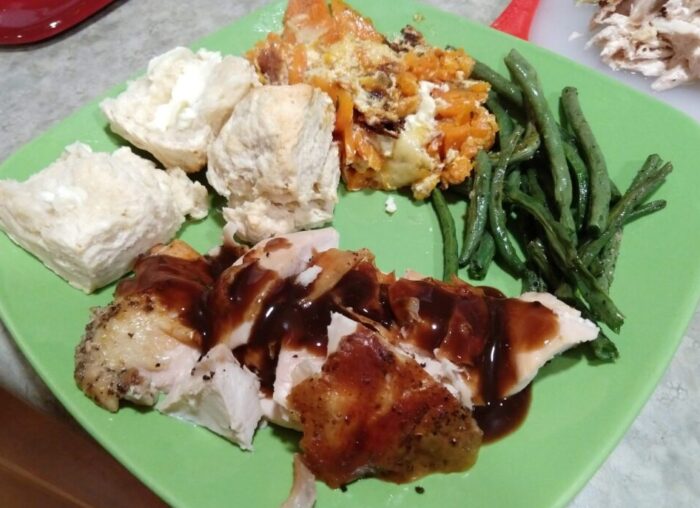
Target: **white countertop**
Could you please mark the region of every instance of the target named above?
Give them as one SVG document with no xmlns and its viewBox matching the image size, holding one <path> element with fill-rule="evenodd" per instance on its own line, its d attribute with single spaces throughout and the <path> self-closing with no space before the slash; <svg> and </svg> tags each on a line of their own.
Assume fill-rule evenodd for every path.
<svg viewBox="0 0 700 508">
<path fill-rule="evenodd" d="M 120 0 L 88 23 L 49 42 L 24 48 L 0 51 L 0 119 L 0 161 L 37 135 L 110 87 L 124 81 L 145 65 L 148 59 L 177 45 L 187 44 L 265 4 L 266 0 L 244 0 L 236 2 L 222 2 L 215 0 L 195 0 L 186 3 L 157 0 L 127 2 Z M 700 505 L 700 369 L 700 312 L 696 311 L 677 354 L 653 395 L 620 444 L 570 506 L 575 507 L 687 507 Z M 60 411 L 56 402 L 18 351 L 4 327 L 0 326 L 0 385 L 43 409 Z M 534 27 L 533 40 L 594 67 L 597 61 L 581 57 L 575 46 L 559 44 L 556 39 L 542 35 L 562 19 L 562 5 L 571 0 L 544 0 Z M 480 22 L 490 22 L 508 1 L 502 0 L 427 0 L 431 4 Z M 577 30 L 585 33 L 585 24 Z"/>
</svg>

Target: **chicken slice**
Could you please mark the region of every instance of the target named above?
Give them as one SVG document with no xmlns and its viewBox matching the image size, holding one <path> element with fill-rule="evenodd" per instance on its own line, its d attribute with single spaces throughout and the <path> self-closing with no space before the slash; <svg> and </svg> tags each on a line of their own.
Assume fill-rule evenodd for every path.
<svg viewBox="0 0 700 508">
<path fill-rule="evenodd" d="M 313 474 L 305 465 L 299 454 L 295 454 L 293 461 L 293 485 L 288 497 L 283 503 L 280 508 L 312 508 L 316 500 L 316 491 L 315 478 Z"/>
<path fill-rule="evenodd" d="M 293 388 L 288 400 L 292 410 L 298 413 L 304 432 L 301 442 L 304 462 L 315 475 L 334 489 L 362 477 L 370 475 L 396 482 L 409 481 L 433 472 L 452 472 L 465 470 L 475 462 L 482 435 L 470 412 L 444 387 L 430 376 L 412 358 L 394 353 L 390 345 L 377 333 L 359 324 L 355 331 L 341 339 L 336 351 L 327 358 L 321 374 L 308 378 Z"/>
<path fill-rule="evenodd" d="M 326 356 L 319 356 L 317 352 L 293 347 L 286 341 L 282 342 L 276 367 L 272 398 L 263 401 L 263 410 L 267 419 L 276 424 L 297 430 L 302 430 L 297 414 L 289 409 L 288 397 L 294 387 L 310 377 L 320 373 L 328 355 L 336 351 L 342 338 L 354 332 L 359 323 L 337 312 L 330 312 L 330 323 L 327 328 L 327 341 Z"/>
<path fill-rule="evenodd" d="M 231 350 L 247 343 L 255 321 L 263 309 L 267 294 L 271 292 L 280 280 L 296 277 L 307 270 L 313 255 L 338 246 L 339 238 L 337 231 L 331 228 L 326 228 L 283 235 L 262 241 L 257 244 L 222 273 L 216 283 L 209 301 L 212 316 L 216 316 L 212 328 L 212 344 L 225 343 Z M 250 291 L 250 285 L 256 285 L 255 291 Z M 238 290 L 240 294 L 232 296 Z"/>
<path fill-rule="evenodd" d="M 197 363 L 188 376 L 180 378 L 163 401 L 158 403 L 157 409 L 164 413 L 202 426 L 236 443 L 245 450 L 252 450 L 252 439 L 262 415 L 259 394 L 260 382 L 256 376 L 237 361 L 230 350 L 225 345 L 218 345 L 212 349 Z"/>
<path fill-rule="evenodd" d="M 301 430 L 301 426 L 294 414 L 289 411 L 287 399 L 293 387 L 309 377 L 320 372 L 325 361 L 325 356 L 321 356 L 314 351 L 294 348 L 283 342 L 280 347 L 275 374 L 272 396 L 263 400 L 263 410 L 266 418 L 273 423 L 297 430 Z"/>
<path fill-rule="evenodd" d="M 521 295 L 518 300 L 525 302 L 535 302 L 541 304 L 555 314 L 558 323 L 557 332 L 542 343 L 540 347 L 532 348 L 519 348 L 515 354 L 515 364 L 517 372 L 516 383 L 506 392 L 506 396 L 511 396 L 524 388 L 533 380 L 540 368 L 553 358 L 565 351 L 584 342 L 593 341 L 598 335 L 599 330 L 594 323 L 582 317 L 580 311 L 566 304 L 549 293 L 541 293 L 529 292 Z"/>
<path fill-rule="evenodd" d="M 158 246 L 137 262 L 134 277 L 121 282 L 117 289 L 115 300 L 108 306 L 95 310 L 82 340 L 76 348 L 74 377 L 80 389 L 101 406 L 111 411 L 117 411 L 121 398 L 143 405 L 154 405 L 160 392 L 167 392 L 184 376 L 188 375 L 200 355 L 202 335 L 195 322 L 198 303 L 207 287 L 214 283 L 205 259 L 183 242 L 177 240 L 166 246 Z"/>
<path fill-rule="evenodd" d="M 485 404 L 509 397 L 526 387 L 545 363 L 560 353 L 580 343 L 595 339 L 599 331 L 595 324 L 581 317 L 580 312 L 546 293 L 527 293 L 518 298 L 507 298 L 495 289 L 475 287 L 460 281 L 448 284 L 432 279 L 419 279 L 413 273 L 410 279 L 400 279 L 388 288 L 389 302 L 401 333 L 396 345 L 414 357 L 431 375 L 444 384 L 468 406 Z"/>
</svg>

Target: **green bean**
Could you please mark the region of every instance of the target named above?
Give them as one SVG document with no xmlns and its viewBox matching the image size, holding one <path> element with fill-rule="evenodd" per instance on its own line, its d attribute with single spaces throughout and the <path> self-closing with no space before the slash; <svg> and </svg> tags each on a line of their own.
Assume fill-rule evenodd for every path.
<svg viewBox="0 0 700 508">
<path fill-rule="evenodd" d="M 511 164 L 527 161 L 532 159 L 537 151 L 540 147 L 540 137 L 534 124 L 529 121 L 522 139 L 518 144 L 511 158 Z M 493 163 L 497 163 L 501 153 L 492 151 L 488 154 Z"/>
<path fill-rule="evenodd" d="M 522 126 L 517 126 L 506 142 L 501 152 L 501 157 L 493 172 L 488 210 L 490 230 L 494 238 L 498 253 L 509 271 L 520 278 L 525 272 L 525 265 L 518 255 L 508 235 L 506 224 L 506 214 L 503 208 L 503 196 L 506 172 L 511 157 L 518 140 L 523 132 Z"/>
<path fill-rule="evenodd" d="M 561 281 L 555 290 L 554 294 L 557 298 L 570 305 L 575 306 L 580 309 L 585 309 L 586 305 L 577 297 L 575 289 L 571 284 L 565 281 Z"/>
<path fill-rule="evenodd" d="M 569 238 L 567 233 L 563 226 L 555 220 L 545 205 L 534 198 L 510 187 L 507 187 L 506 192 L 508 199 L 520 207 L 534 218 L 541 225 L 552 251 L 558 259 L 566 263 L 568 259 L 572 257 L 572 252 L 573 248 L 569 243 Z"/>
<path fill-rule="evenodd" d="M 538 171 L 534 168 L 529 168 L 526 172 L 526 180 L 527 186 L 530 196 L 531 196 L 542 204 L 542 205 L 547 206 L 547 199 L 546 195 L 539 182 L 538 177 Z"/>
<path fill-rule="evenodd" d="M 589 195 L 589 181 L 588 170 L 577 149 L 571 142 L 564 141 L 564 149 L 566 157 L 575 179 L 577 187 L 576 200 L 576 223 L 578 231 L 582 228 L 585 218 L 587 212 Z"/>
<path fill-rule="evenodd" d="M 515 166 L 510 169 L 506 177 L 505 182 L 505 186 L 509 186 L 513 188 L 520 189 L 522 184 L 522 175 L 521 171 L 519 167 Z"/>
<path fill-rule="evenodd" d="M 492 173 L 492 166 L 488 155 L 483 151 L 479 151 L 476 157 L 475 167 L 474 186 L 470 204 L 467 211 L 463 245 L 459 259 L 459 266 L 465 266 L 466 265 L 478 246 L 486 226 L 488 219 L 488 210 Z"/>
<path fill-rule="evenodd" d="M 581 149 L 583 157 L 590 172 L 590 205 L 586 227 L 595 236 L 599 236 L 606 228 L 611 198 L 610 181 L 605 160 L 599 145 L 580 107 L 577 88 L 567 87 L 563 90 L 561 101 L 567 121 L 575 135 L 577 142 Z"/>
<path fill-rule="evenodd" d="M 525 270 L 521 282 L 521 293 L 530 292 L 547 292 L 547 285 L 545 281 L 535 272 L 531 270 Z"/>
<path fill-rule="evenodd" d="M 518 87 L 505 77 L 482 62 L 477 61 L 474 66 L 470 77 L 490 83 L 493 90 L 500 96 L 507 100 L 515 106 L 522 107 L 523 103 L 522 95 Z"/>
<path fill-rule="evenodd" d="M 616 264 L 619 254 L 622 238 L 622 229 L 618 229 L 613 235 L 608 243 L 602 251 L 598 260 L 600 264 L 600 273 L 597 277 L 599 285 L 606 291 L 608 291 L 612 283 Z"/>
<path fill-rule="evenodd" d="M 496 247 L 492 235 L 487 231 L 485 231 L 481 238 L 481 240 L 476 251 L 470 260 L 468 269 L 469 277 L 475 280 L 483 280 L 486 275 L 495 255 Z"/>
<path fill-rule="evenodd" d="M 443 238 L 443 256 L 444 260 L 443 271 L 443 280 L 449 282 L 457 273 L 458 268 L 457 259 L 457 241 L 454 220 L 447 206 L 447 203 L 441 191 L 437 187 L 432 191 L 431 200 L 437 216 Z"/>
<path fill-rule="evenodd" d="M 544 232 L 555 262 L 563 274 L 573 280 L 590 307 L 592 314 L 606 324 L 614 331 L 618 332 L 625 319 L 613 302 L 591 274 L 578 256 L 576 250 L 571 243 L 569 235 L 563 225 L 555 221 L 548 209 L 531 197 L 519 191 L 508 188 L 507 195 L 510 200 L 535 218 L 542 228 Z"/>
<path fill-rule="evenodd" d="M 640 203 L 647 200 L 650 197 L 665 183 L 665 179 L 657 179 L 648 187 L 644 197 L 640 202 Z M 637 208 L 638 208 L 643 205 L 640 204 Z"/>
<path fill-rule="evenodd" d="M 516 84 L 520 86 L 525 101 L 541 136 L 549 159 L 552 175 L 554 200 L 558 208 L 559 220 L 568 232 L 569 236 L 574 236 L 575 226 L 571 212 L 572 194 L 572 186 L 563 146 L 559 127 L 551 112 L 542 90 L 536 71 L 516 50 L 511 50 L 505 60 L 506 65 L 510 71 Z"/>
<path fill-rule="evenodd" d="M 619 356 L 619 351 L 614 343 L 602 330 L 599 323 L 595 323 L 598 325 L 598 336 L 594 339 L 586 344 L 596 359 L 607 362 L 616 360 Z M 596 320 L 587 307 L 574 292 L 573 288 L 567 284 L 563 284 L 555 293 L 556 296 L 579 310 L 584 318 L 589 320 L 595 322 Z"/>
<path fill-rule="evenodd" d="M 516 148 L 516 149 L 511 160 L 512 163 L 525 161 L 531 159 L 537 151 L 539 149 L 541 141 L 535 125 L 531 122 L 528 121 L 523 138 Z"/>
<path fill-rule="evenodd" d="M 661 166 L 663 162 L 661 158 L 656 154 L 650 154 L 647 158 L 642 166 L 633 179 L 630 185 L 630 188 L 635 187 L 642 181 L 651 173 L 658 170 Z"/>
<path fill-rule="evenodd" d="M 619 356 L 619 351 L 614 343 L 603 331 L 599 329 L 597 338 L 588 343 L 594 356 L 599 360 L 608 362 L 616 360 Z"/>
<path fill-rule="evenodd" d="M 628 215 L 636 208 L 649 196 L 650 192 L 658 188 L 658 184 L 672 171 L 673 167 L 670 162 L 658 169 L 645 172 L 644 177 L 639 179 L 635 179 L 629 189 L 615 205 L 609 214 L 608 221 L 608 226 L 603 234 L 582 246 L 580 254 L 582 260 L 585 266 L 588 266 L 608 242 L 616 231 L 623 226 Z M 640 173 L 645 171 L 646 164 L 640 169 Z"/>
<path fill-rule="evenodd" d="M 668 203 L 664 200 L 656 200 L 641 205 L 636 208 L 628 214 L 625 219 L 625 224 L 628 224 L 638 219 L 648 215 L 652 214 L 665 208 Z"/>
<path fill-rule="evenodd" d="M 636 187 L 639 191 L 639 201 L 634 204 L 634 209 L 642 203 L 658 190 L 659 187 L 665 182 L 665 178 L 673 171 L 673 164 L 669 162 L 647 174 L 644 180 L 638 182 Z"/>
<path fill-rule="evenodd" d="M 610 205 L 611 207 L 615 205 L 621 198 L 622 194 L 617 186 L 611 178 L 610 180 L 610 190 L 611 194 Z"/>
<path fill-rule="evenodd" d="M 528 254 L 528 258 L 535 266 L 539 271 L 546 282 L 549 288 L 554 288 L 560 283 L 560 279 L 555 272 L 548 258 L 545 247 L 540 239 L 534 239 L 527 243 L 526 250 Z"/>
<path fill-rule="evenodd" d="M 500 103 L 494 93 L 490 92 L 486 104 L 487 107 L 495 117 L 499 128 L 498 138 L 501 150 L 505 143 L 512 133 L 514 126 L 513 120 L 505 109 Z"/>
<path fill-rule="evenodd" d="M 614 343 L 599 327 L 598 335 L 594 340 L 587 343 L 593 355 L 598 359 L 602 361 L 613 361 L 619 357 L 619 353 Z M 567 283 L 562 283 L 555 291 L 555 296 L 561 300 L 578 309 L 583 317 L 595 322 L 595 318 L 587 307 L 575 293 L 574 289 Z"/>
<path fill-rule="evenodd" d="M 595 319 L 603 322 L 612 330 L 618 334 L 624 321 L 624 317 L 607 293 L 606 289 L 601 287 L 598 281 L 587 269 L 578 257 L 574 257 L 572 261 L 573 277 L 579 290 L 589 305 L 592 314 Z"/>
</svg>

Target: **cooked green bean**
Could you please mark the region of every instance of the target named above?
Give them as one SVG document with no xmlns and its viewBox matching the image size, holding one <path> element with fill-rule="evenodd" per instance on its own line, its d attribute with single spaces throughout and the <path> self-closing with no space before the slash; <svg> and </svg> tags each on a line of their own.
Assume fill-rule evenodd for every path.
<svg viewBox="0 0 700 508">
<path fill-rule="evenodd" d="M 575 251 L 569 242 L 569 237 L 563 226 L 555 220 L 546 206 L 532 197 L 510 187 L 507 187 L 506 192 L 508 199 L 520 207 L 528 213 L 539 223 L 543 230 L 547 239 L 552 252 L 565 265 L 560 268 L 568 268 L 568 260 L 575 255 Z"/>
<path fill-rule="evenodd" d="M 644 163 L 631 182 L 630 187 L 635 187 L 651 173 L 658 170 L 661 166 L 663 162 L 661 158 L 656 154 L 652 154 L 647 157 Z"/>
<path fill-rule="evenodd" d="M 629 189 L 615 205 L 608 215 L 608 226 L 601 236 L 590 241 L 582 247 L 580 255 L 584 265 L 588 266 L 610 240 L 617 230 L 623 226 L 628 215 L 641 204 L 667 175 L 672 171 L 673 167 L 671 163 L 667 163 L 660 168 L 645 172 L 644 177 L 639 179 L 635 179 Z M 645 171 L 646 163 L 639 172 Z"/>
<path fill-rule="evenodd" d="M 501 150 L 505 143 L 512 133 L 514 126 L 513 120 L 512 119 L 506 110 L 500 103 L 494 93 L 490 91 L 486 104 L 487 107 L 495 117 L 499 130 L 498 134 L 499 144 Z"/>
<path fill-rule="evenodd" d="M 589 179 L 588 170 L 577 149 L 572 143 L 565 141 L 564 148 L 566 157 L 575 179 L 577 188 L 576 197 L 576 223 L 578 231 L 582 228 L 588 208 L 589 190 Z"/>
<path fill-rule="evenodd" d="M 606 289 L 601 287 L 599 283 L 596 279 L 587 269 L 578 257 L 572 259 L 573 276 L 577 287 L 589 305 L 591 311 L 596 320 L 600 320 L 616 333 L 619 333 L 621 327 L 624 322 L 624 317 L 607 293 Z"/>
<path fill-rule="evenodd" d="M 483 280 L 486 275 L 495 255 L 496 247 L 492 236 L 488 231 L 484 231 L 476 251 L 470 260 L 468 269 L 469 277 L 475 280 Z"/>
<path fill-rule="evenodd" d="M 602 251 L 598 259 L 600 266 L 600 273 L 597 277 L 598 282 L 602 289 L 608 291 L 612 283 L 616 264 L 619 254 L 623 234 L 622 229 L 618 229 L 613 235 L 608 243 Z"/>
<path fill-rule="evenodd" d="M 613 361 L 619 357 L 619 353 L 614 343 L 602 330 L 599 325 L 598 336 L 592 341 L 587 343 L 593 355 L 598 359 L 602 361 Z M 596 320 L 587 307 L 575 293 L 574 289 L 568 283 L 562 283 L 555 291 L 555 296 L 578 309 L 583 317 L 595 322 Z"/>
<path fill-rule="evenodd" d="M 587 270 L 570 241 L 570 237 L 563 225 L 555 221 L 548 209 L 531 197 L 519 191 L 508 188 L 507 193 L 509 199 L 535 218 L 542 228 L 544 232 L 555 262 L 563 274 L 572 279 L 589 305 L 592 313 L 596 318 L 602 321 L 614 331 L 618 332 L 625 319 L 613 302 L 606 293 L 599 285 L 594 276 Z"/>
<path fill-rule="evenodd" d="M 555 288 L 560 283 L 560 279 L 556 274 L 554 269 L 548 258 L 545 247 L 540 239 L 534 239 L 527 243 L 526 249 L 529 259 L 539 271 L 546 282 L 549 288 Z"/>
<path fill-rule="evenodd" d="M 536 127 L 532 122 L 528 122 L 522 139 L 516 148 L 510 163 L 520 162 L 531 159 L 535 154 L 539 148 L 541 142 L 539 134 Z"/>
<path fill-rule="evenodd" d="M 518 87 L 505 77 L 482 62 L 476 61 L 470 77 L 490 83 L 493 90 L 500 96 L 504 98 L 514 105 L 522 108 L 523 102 L 522 95 Z"/>
<path fill-rule="evenodd" d="M 524 274 L 526 268 L 523 262 L 519 257 L 508 235 L 506 224 L 506 214 L 503 208 L 503 196 L 506 173 L 510 158 L 523 131 L 522 126 L 517 126 L 510 137 L 506 141 L 501 152 L 501 157 L 493 172 L 488 210 L 489 224 L 499 255 L 509 271 L 515 276 L 520 277 Z"/>
<path fill-rule="evenodd" d="M 479 151 L 476 157 L 473 190 L 470 203 L 468 207 L 467 212 L 463 244 L 459 261 L 459 266 L 465 266 L 476 250 L 480 242 L 488 220 L 488 211 L 492 174 L 492 167 L 491 162 L 485 151 Z"/>
<path fill-rule="evenodd" d="M 547 292 L 547 285 L 540 275 L 534 271 L 527 269 L 524 273 L 522 277 L 521 284 L 521 293 L 530 292 Z"/>
<path fill-rule="evenodd" d="M 607 362 L 616 360 L 619 356 L 619 351 L 614 343 L 603 331 L 599 329 L 597 338 L 590 342 L 589 345 L 595 357 L 602 361 L 606 361 Z"/>
<path fill-rule="evenodd" d="M 642 217 L 652 214 L 665 208 L 668 203 L 664 200 L 656 200 L 641 205 L 636 208 L 626 216 L 625 220 L 625 224 L 632 222 Z"/>
<path fill-rule="evenodd" d="M 528 161 L 532 159 L 540 147 L 540 137 L 534 124 L 529 121 L 522 139 L 518 144 L 511 158 L 511 164 Z M 488 154 L 493 163 L 497 163 L 500 156 L 499 152 L 492 151 Z"/>
<path fill-rule="evenodd" d="M 622 229 L 620 228 L 613 233 L 608 242 L 602 249 L 600 255 L 591 262 L 590 270 L 596 277 L 602 289 L 609 290 L 613 280 L 615 267 L 619 253 L 622 237 Z M 663 209 L 666 205 L 666 201 L 662 200 L 658 200 L 641 205 L 627 215 L 625 219 L 625 224 L 647 215 Z"/>
<path fill-rule="evenodd" d="M 539 182 L 538 177 L 538 170 L 534 168 L 529 168 L 526 172 L 526 180 L 528 192 L 531 196 L 542 204 L 542 205 L 547 206 L 547 199 L 546 195 Z"/>
<path fill-rule="evenodd" d="M 450 281 L 457 273 L 458 268 L 457 257 L 457 241 L 454 221 L 442 192 L 437 187 L 432 191 L 431 200 L 436 213 L 442 234 L 443 240 L 443 257 L 444 261 L 443 270 L 443 281 Z"/>
<path fill-rule="evenodd" d="M 522 182 L 522 175 L 520 169 L 516 166 L 511 168 L 507 174 L 505 181 L 505 186 L 509 186 L 513 188 L 520 189 Z"/>
<path fill-rule="evenodd" d="M 565 281 L 561 281 L 554 291 L 554 295 L 559 299 L 570 305 L 575 306 L 580 309 L 585 309 L 586 305 L 580 301 L 576 294 L 575 288 L 571 286 L 571 284 Z"/>
<path fill-rule="evenodd" d="M 611 194 L 610 205 L 611 207 L 615 205 L 621 198 L 622 194 L 617 186 L 613 180 L 611 178 L 610 183 L 610 190 Z"/>
<path fill-rule="evenodd" d="M 587 344 L 595 357 L 600 360 L 608 362 L 616 360 L 619 356 L 619 351 L 614 343 L 603 331 L 600 327 L 599 323 L 595 323 L 599 326 L 598 336 L 593 340 Z M 566 293 L 562 299 L 579 310 L 583 318 L 596 322 L 595 318 L 587 307 L 574 292 L 570 286 L 567 285 L 557 289 L 557 296 L 563 293 Z"/>
<path fill-rule="evenodd" d="M 598 143 L 581 109 L 576 88 L 572 87 L 565 87 L 562 93 L 561 100 L 566 119 L 574 134 L 590 173 L 590 205 L 586 225 L 588 231 L 595 236 L 599 236 L 606 228 L 611 199 L 610 180 L 605 159 Z"/>
<path fill-rule="evenodd" d="M 510 71 L 514 80 L 521 88 L 524 100 L 540 133 L 549 159 L 552 176 L 554 200 L 558 208 L 559 220 L 568 232 L 569 236 L 574 236 L 575 226 L 571 211 L 572 195 L 572 186 L 568 167 L 562 143 L 560 129 L 553 115 L 545 98 L 535 69 L 516 50 L 512 50 L 505 59 L 506 65 Z"/>
</svg>

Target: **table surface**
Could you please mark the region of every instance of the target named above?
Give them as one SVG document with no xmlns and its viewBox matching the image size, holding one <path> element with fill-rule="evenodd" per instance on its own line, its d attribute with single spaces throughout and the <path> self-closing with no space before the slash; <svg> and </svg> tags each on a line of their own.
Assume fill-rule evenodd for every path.
<svg viewBox="0 0 700 508">
<path fill-rule="evenodd" d="M 217 0 L 194 0 L 186 3 L 152 0 L 145 2 L 119 0 L 88 22 L 46 43 L 0 51 L 0 88 L 3 98 L 0 104 L 0 161 L 5 159 L 14 151 L 88 101 L 98 96 L 110 87 L 127 79 L 144 66 L 148 59 L 177 45 L 186 45 L 266 3 L 266 0 L 243 0 L 235 2 L 221 2 Z M 695 506 L 700 500 L 700 444 L 700 377 L 697 367 L 700 363 L 700 311 L 696 311 L 677 353 L 653 395 L 616 449 L 587 485 L 571 503 L 570 507 Z M 0 385 L 39 408 L 59 413 L 62 409 L 25 360 L 0 321 Z M 486 23 L 490 22 L 506 4 L 507 0 L 426 0 L 431 4 L 453 13 Z M 547 26 L 548 9 L 540 9 L 533 29 Z M 545 40 L 541 35 L 533 33 L 533 41 Z M 578 44 L 584 45 L 585 37 L 578 39 Z M 577 30 L 585 34 L 585 24 Z"/>
</svg>

